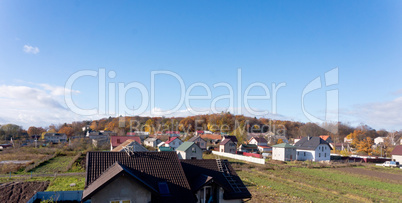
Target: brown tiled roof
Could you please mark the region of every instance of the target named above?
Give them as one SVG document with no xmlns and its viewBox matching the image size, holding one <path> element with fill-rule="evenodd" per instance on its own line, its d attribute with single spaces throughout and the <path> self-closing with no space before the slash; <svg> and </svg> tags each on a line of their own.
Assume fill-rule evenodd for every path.
<svg viewBox="0 0 402 203">
<path fill-rule="evenodd" d="M 238 141 L 236 137 L 237 136 L 224 136 L 225 139 L 229 139 L 233 141 L 235 143 L 239 142 Z"/>
<path fill-rule="evenodd" d="M 217 139 L 219 140 L 223 137 L 219 134 L 203 134 L 199 136 L 204 139 L 208 139 L 212 140 Z"/>
<path fill-rule="evenodd" d="M 86 185 L 85 190 L 93 190 L 93 188 L 98 188 L 102 186 L 101 184 L 108 180 L 101 180 L 104 179 L 110 179 L 119 173 L 123 172 L 128 173 L 133 177 L 135 177 L 151 188 L 153 188 L 158 192 L 158 182 L 167 182 L 172 199 L 167 200 L 173 202 L 194 202 L 195 200 L 190 187 L 180 163 L 176 152 L 135 152 L 130 156 L 124 152 L 87 152 Z M 119 166 L 115 166 L 117 161 Z M 102 175 L 104 174 L 112 174 L 110 175 Z M 99 177 L 100 181 L 96 181 Z"/>
<path fill-rule="evenodd" d="M 402 155 L 402 145 L 398 145 L 398 147 L 397 145 L 391 153 L 391 155 Z"/>
<path fill-rule="evenodd" d="M 248 141 L 252 141 L 250 140 L 254 139 L 259 143 L 267 143 L 267 140 L 265 138 L 261 137 L 253 137 Z"/>
<path fill-rule="evenodd" d="M 230 141 L 232 140 L 230 139 L 225 139 L 225 140 L 219 143 L 219 145 L 224 145 Z"/>
<path fill-rule="evenodd" d="M 241 189 L 240 191 L 235 191 L 230 184 L 218 167 L 216 159 L 204 159 L 202 160 L 180 160 L 185 173 L 187 178 L 190 182 L 192 191 L 195 192 L 201 188 L 205 183 L 209 182 L 211 178 L 219 185 L 224 189 L 224 199 L 242 199 L 251 198 L 251 194 L 244 185 L 243 183 L 230 164 L 226 160 L 222 160 L 222 164 L 226 165 L 228 169 L 230 174 Z"/>
<path fill-rule="evenodd" d="M 149 151 L 146 148 L 141 145 L 136 141 L 131 139 L 129 139 L 123 142 L 123 143 L 119 145 L 115 148 L 110 151 L 117 152 L 119 152 L 123 150 L 123 148 L 131 144 L 133 143 L 131 142 L 137 142 L 132 144 L 135 146 L 135 150 L 133 151 Z"/>
</svg>

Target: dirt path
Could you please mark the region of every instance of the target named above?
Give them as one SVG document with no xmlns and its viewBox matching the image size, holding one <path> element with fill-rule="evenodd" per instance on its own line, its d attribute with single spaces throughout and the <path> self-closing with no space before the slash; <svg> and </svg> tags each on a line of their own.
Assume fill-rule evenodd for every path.
<svg viewBox="0 0 402 203">
<path fill-rule="evenodd" d="M 384 172 L 380 172 L 362 168 L 357 168 L 348 167 L 344 168 L 338 168 L 334 170 L 336 170 L 344 172 L 351 173 L 359 175 L 369 176 L 370 177 L 374 177 L 387 182 L 397 183 L 401 184 L 402 182 L 402 174 L 393 174 Z"/>
<path fill-rule="evenodd" d="M 11 182 L 13 183 L 8 183 L 0 185 L 0 202 L 5 203 L 25 202 L 29 200 L 37 191 L 43 191 L 48 187 L 49 183 L 50 182 Z"/>
</svg>

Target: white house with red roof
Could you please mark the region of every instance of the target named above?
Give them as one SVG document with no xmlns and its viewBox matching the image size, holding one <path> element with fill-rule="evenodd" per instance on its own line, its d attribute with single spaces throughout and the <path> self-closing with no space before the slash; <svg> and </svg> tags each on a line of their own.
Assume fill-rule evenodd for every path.
<svg viewBox="0 0 402 203">
<path fill-rule="evenodd" d="M 177 137 L 169 137 L 168 142 L 167 140 L 164 144 L 164 147 L 171 147 L 173 151 L 174 150 L 176 149 L 184 142 L 181 140 Z"/>
<path fill-rule="evenodd" d="M 402 163 L 402 145 L 398 145 L 398 147 L 397 145 L 391 153 L 392 157 L 392 160 L 395 160 L 397 162 Z"/>
</svg>

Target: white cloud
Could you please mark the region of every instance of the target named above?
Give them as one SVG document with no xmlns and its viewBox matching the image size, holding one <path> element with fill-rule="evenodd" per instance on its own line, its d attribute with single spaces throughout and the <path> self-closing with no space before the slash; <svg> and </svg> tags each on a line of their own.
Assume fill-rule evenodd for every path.
<svg viewBox="0 0 402 203">
<path fill-rule="evenodd" d="M 40 51 L 38 47 L 34 47 L 29 45 L 24 45 L 23 47 L 23 51 L 27 53 L 36 54 L 38 54 Z"/>
<path fill-rule="evenodd" d="M 402 97 L 399 97 L 390 101 L 371 103 L 360 105 L 355 106 L 353 110 L 349 110 L 341 111 L 341 113 L 347 116 L 357 117 L 359 121 L 377 129 L 384 128 L 388 130 L 397 130 L 402 129 Z"/>
<path fill-rule="evenodd" d="M 56 87 L 50 88 L 51 86 L 46 84 L 42 84 L 37 87 L 10 85 L 4 85 L 0 86 L 0 124 L 11 123 L 21 125 L 25 128 L 32 126 L 46 126 L 52 123 L 56 124 L 86 119 L 86 118 L 75 114 L 65 107 L 64 100 L 64 87 Z M 75 90 L 66 90 L 70 92 L 79 92 Z M 59 93 L 61 88 L 63 90 L 63 94 Z"/>
<path fill-rule="evenodd" d="M 46 90 L 50 91 L 51 94 L 55 96 L 61 96 L 67 94 L 76 93 L 80 93 L 80 91 L 76 90 L 66 89 L 68 88 L 57 86 L 52 86 L 48 84 L 40 84 L 40 86 L 44 88 Z"/>
</svg>

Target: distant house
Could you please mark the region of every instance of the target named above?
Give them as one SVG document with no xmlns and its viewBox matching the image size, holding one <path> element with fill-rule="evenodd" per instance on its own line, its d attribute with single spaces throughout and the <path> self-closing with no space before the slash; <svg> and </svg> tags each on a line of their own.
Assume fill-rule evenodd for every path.
<svg viewBox="0 0 402 203">
<path fill-rule="evenodd" d="M 386 137 L 376 137 L 374 140 L 375 145 L 380 145 L 378 144 L 384 143 Z"/>
<path fill-rule="evenodd" d="M 400 163 L 401 165 L 402 163 L 402 145 L 398 145 L 398 147 L 397 145 L 391 153 L 392 156 L 392 160 L 394 160 Z"/>
<path fill-rule="evenodd" d="M 110 137 L 99 136 L 101 137 L 93 138 L 92 139 L 92 143 L 95 148 L 98 147 L 102 147 L 100 146 L 105 145 L 109 143 L 110 143 Z"/>
<path fill-rule="evenodd" d="M 236 136 L 223 136 L 222 138 L 222 142 L 223 141 L 227 139 L 233 140 L 232 141 L 236 146 L 238 144 L 238 140 L 237 140 Z"/>
<path fill-rule="evenodd" d="M 148 150 L 136 141 L 132 139 L 128 139 L 121 144 L 115 148 L 110 151 L 117 152 L 125 152 L 125 150 L 128 150 L 132 152 L 141 152 L 148 151 Z"/>
<path fill-rule="evenodd" d="M 164 143 L 165 148 L 166 147 L 170 147 L 174 150 L 180 146 L 183 142 L 182 140 L 181 140 L 177 137 L 169 137 L 169 140 Z"/>
<path fill-rule="evenodd" d="M 140 137 L 136 136 L 111 136 L 110 139 L 110 143 L 111 149 L 110 149 L 111 151 L 116 147 L 123 143 L 124 142 L 129 139 L 131 139 L 139 143 L 140 144 L 141 144 L 141 140 Z"/>
<path fill-rule="evenodd" d="M 180 131 L 166 131 L 165 134 L 169 135 L 171 137 L 179 137 L 180 135 Z"/>
<path fill-rule="evenodd" d="M 44 139 L 49 142 L 56 143 L 60 143 L 67 142 L 67 135 L 63 133 L 47 133 L 44 135 Z"/>
<path fill-rule="evenodd" d="M 214 140 L 220 140 L 222 139 L 222 135 L 218 134 L 201 134 L 200 137 L 205 140 L 211 140 L 209 141 Z"/>
<path fill-rule="evenodd" d="M 253 144 L 259 146 L 267 146 L 267 144 L 268 144 L 266 139 L 262 137 L 253 137 L 249 140 L 249 144 Z"/>
<path fill-rule="evenodd" d="M 118 134 L 111 131 L 87 131 L 86 136 L 87 137 L 91 137 L 89 138 L 93 139 L 99 136 L 109 137 L 110 136 L 115 136 Z"/>
<path fill-rule="evenodd" d="M 176 151 L 178 155 L 179 159 L 202 159 L 202 154 L 203 154 L 202 150 L 198 145 L 193 142 L 185 142 L 179 146 L 176 150 Z"/>
<path fill-rule="evenodd" d="M 296 160 L 296 147 L 287 143 L 282 143 L 280 144 L 279 144 L 272 146 L 272 158 L 273 160 L 288 161 Z"/>
<path fill-rule="evenodd" d="M 232 153 L 236 153 L 236 143 L 235 145 L 231 139 L 225 139 L 225 140 L 219 143 L 219 152 Z"/>
<path fill-rule="evenodd" d="M 202 150 L 205 150 L 207 145 L 207 142 L 199 136 L 195 136 L 193 137 L 188 140 L 189 142 L 193 142 L 197 144 Z"/>
<path fill-rule="evenodd" d="M 282 140 L 283 143 L 289 143 L 288 138 L 287 140 L 286 136 L 282 135 L 273 135 L 272 133 L 268 133 L 267 138 L 267 142 L 270 144 L 275 144 L 280 140 Z"/>
<path fill-rule="evenodd" d="M 348 136 L 344 137 L 344 143 L 352 143 L 352 139 L 347 137 Z"/>
<path fill-rule="evenodd" d="M 144 145 L 147 146 L 156 148 L 158 145 L 158 144 L 162 142 L 162 141 L 156 138 L 148 138 L 144 140 Z"/>
<path fill-rule="evenodd" d="M 243 199 L 248 199 L 252 196 L 227 160 L 179 160 L 175 152 L 136 152 L 129 156 L 128 154 L 120 152 L 87 152 L 86 177 L 85 187 L 82 197 L 82 201 L 91 200 L 91 202 L 156 202 L 176 202 L 180 203 L 211 202 L 243 202 Z"/>
<path fill-rule="evenodd" d="M 319 136 L 319 137 L 328 143 L 333 143 L 333 142 L 330 136 L 328 135 L 323 135 Z"/>
<path fill-rule="evenodd" d="M 272 151 L 272 147 L 268 146 L 258 146 L 258 149 L 260 153 L 271 153 Z"/>
<path fill-rule="evenodd" d="M 162 146 L 158 148 L 158 152 L 163 152 L 170 151 L 168 152 L 173 151 L 175 151 L 170 147 L 164 147 Z"/>
<path fill-rule="evenodd" d="M 303 161 L 307 160 L 316 161 L 330 161 L 330 152 L 332 149 L 328 142 L 324 141 L 322 138 L 318 137 L 309 137 L 309 136 L 303 138 L 294 145 L 297 149 L 297 160 Z"/>
<path fill-rule="evenodd" d="M 238 147 L 238 151 L 250 153 L 254 153 L 259 151 L 258 146 L 254 144 L 242 144 Z"/>
</svg>

